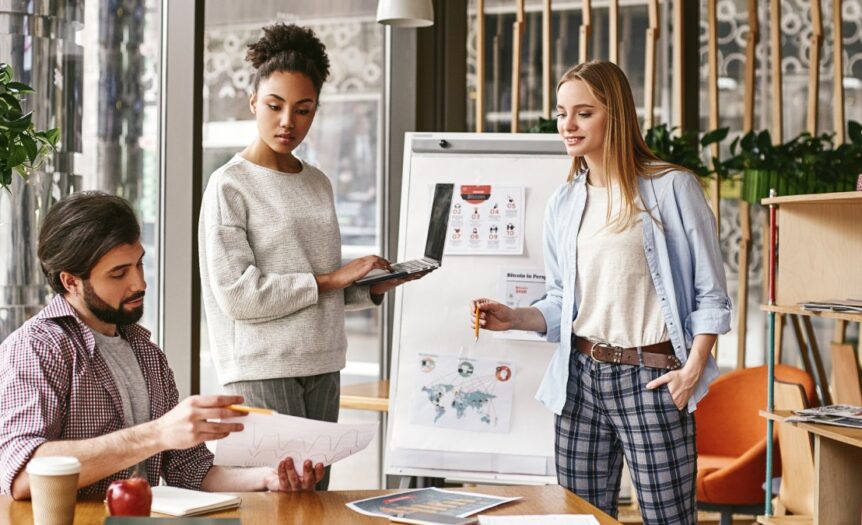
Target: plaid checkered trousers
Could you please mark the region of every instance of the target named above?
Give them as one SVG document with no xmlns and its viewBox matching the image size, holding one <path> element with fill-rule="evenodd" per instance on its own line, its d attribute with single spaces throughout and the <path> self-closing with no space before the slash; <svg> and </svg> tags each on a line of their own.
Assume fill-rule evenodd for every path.
<svg viewBox="0 0 862 525">
<path fill-rule="evenodd" d="M 559 483 L 610 515 L 617 517 L 621 473 L 624 455 L 629 467 L 645 525 L 696 524 L 696 449 L 694 416 L 687 410 L 677 410 L 666 384 L 649 391 L 645 385 L 665 373 L 660 369 L 598 362 L 575 350 L 570 357 L 566 402 L 561 414 L 556 417 L 556 458 Z"/>
</svg>

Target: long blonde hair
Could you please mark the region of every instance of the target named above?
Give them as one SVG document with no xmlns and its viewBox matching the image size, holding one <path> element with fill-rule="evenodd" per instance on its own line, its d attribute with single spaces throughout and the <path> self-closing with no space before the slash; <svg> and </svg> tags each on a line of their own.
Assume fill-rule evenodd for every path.
<svg viewBox="0 0 862 525">
<path fill-rule="evenodd" d="M 609 185 L 617 185 L 622 198 L 622 205 L 619 215 L 612 220 L 618 229 L 623 229 L 642 210 L 635 201 L 639 194 L 638 176 L 657 177 L 679 167 L 660 160 L 647 146 L 640 131 L 631 88 L 623 71 L 613 62 L 594 60 L 576 65 L 564 73 L 557 85 L 557 92 L 564 83 L 575 80 L 583 81 L 591 93 L 606 111 L 607 115 L 602 156 L 606 179 Z M 588 168 L 583 156 L 575 156 L 567 180 L 572 181 L 579 170 Z"/>
</svg>

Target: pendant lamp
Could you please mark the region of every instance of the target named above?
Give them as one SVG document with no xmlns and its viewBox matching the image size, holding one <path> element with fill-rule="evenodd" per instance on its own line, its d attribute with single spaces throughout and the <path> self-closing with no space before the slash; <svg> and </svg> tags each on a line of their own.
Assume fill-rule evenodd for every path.
<svg viewBox="0 0 862 525">
<path fill-rule="evenodd" d="M 406 28 L 431 26 L 434 22 L 432 0 L 378 0 L 377 22 L 382 24 Z"/>
</svg>

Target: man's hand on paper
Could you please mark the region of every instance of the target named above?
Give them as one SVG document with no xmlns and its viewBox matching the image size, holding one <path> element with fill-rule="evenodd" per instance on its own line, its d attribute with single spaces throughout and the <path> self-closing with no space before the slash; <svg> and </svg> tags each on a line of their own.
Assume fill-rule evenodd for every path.
<svg viewBox="0 0 862 525">
<path fill-rule="evenodd" d="M 215 420 L 245 416 L 245 413 L 228 409 L 229 404 L 242 404 L 243 397 L 234 395 L 219 395 L 203 396 L 197 395 L 185 399 L 172 409 L 161 417 L 151 422 L 152 428 L 163 450 L 186 449 L 206 441 L 222 439 L 232 432 L 237 432 L 243 430 L 243 425 L 239 423 L 228 423 L 208 420 Z"/>
<path fill-rule="evenodd" d="M 323 464 L 319 463 L 312 468 L 312 461 L 306 460 L 303 467 L 303 472 L 301 476 L 297 473 L 292 458 L 288 457 L 280 462 L 278 466 L 271 475 L 266 477 L 265 482 L 267 490 L 272 491 L 292 492 L 293 491 L 307 491 L 314 490 L 316 484 L 324 478 L 324 468 Z"/>
</svg>

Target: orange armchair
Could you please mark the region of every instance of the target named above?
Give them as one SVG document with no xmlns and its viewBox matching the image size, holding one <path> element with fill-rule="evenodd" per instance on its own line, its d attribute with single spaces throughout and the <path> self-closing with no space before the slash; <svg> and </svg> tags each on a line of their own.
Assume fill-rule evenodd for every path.
<svg viewBox="0 0 862 525">
<path fill-rule="evenodd" d="M 696 485 L 698 508 L 703 509 L 722 512 L 722 523 L 728 523 L 733 512 L 744 514 L 762 513 L 765 495 L 763 488 L 766 462 L 766 420 L 757 413 L 767 407 L 767 366 L 732 371 L 719 377 L 710 387 L 710 392 L 699 404 L 695 412 L 698 457 Z M 815 392 L 813 379 L 807 372 L 788 365 L 775 365 L 775 380 L 802 385 L 810 406 L 815 406 Z M 773 476 L 781 476 L 780 455 L 776 447 Z"/>
</svg>

